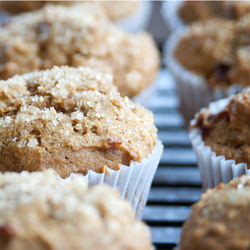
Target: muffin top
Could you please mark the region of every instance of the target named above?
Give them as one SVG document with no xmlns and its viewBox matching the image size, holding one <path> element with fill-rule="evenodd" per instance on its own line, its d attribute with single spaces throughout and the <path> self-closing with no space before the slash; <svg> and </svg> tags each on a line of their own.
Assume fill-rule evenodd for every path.
<svg viewBox="0 0 250 250">
<path fill-rule="evenodd" d="M 193 205 L 191 215 L 185 223 L 183 228 L 180 245 L 181 250 L 187 250 L 191 249 L 196 250 L 218 250 L 223 249 L 242 250 L 246 250 L 250 248 L 250 219 L 249 215 L 250 201 L 250 176 L 243 176 L 232 181 L 228 184 L 221 184 L 217 187 L 203 194 L 200 201 Z"/>
<path fill-rule="evenodd" d="M 249 27 L 250 23 L 250 14 L 247 14 L 237 21 L 231 21 L 223 19 L 213 19 L 202 22 L 198 22 L 190 26 L 180 38 L 175 49 L 174 54 L 175 57 L 184 68 L 196 74 L 205 78 L 207 83 L 211 87 L 224 88 L 236 84 L 242 86 L 250 86 L 250 70 L 249 66 L 250 60 L 250 31 Z"/>
<path fill-rule="evenodd" d="M 138 2 L 136 1 L 125 1 L 101 2 L 97 2 L 93 1 L 92 0 L 93 4 L 101 6 L 103 10 L 106 14 L 110 20 L 114 21 L 127 17 L 132 14 L 137 10 L 138 6 Z M 65 5 L 69 5 L 74 4 L 77 2 L 71 0 L 67 1 L 24 1 L 18 0 L 20 1 L 1 1 L 0 4 L 0 9 L 8 12 L 12 14 L 17 14 L 22 12 L 31 11 L 42 8 L 45 5 L 49 3 Z"/>
<path fill-rule="evenodd" d="M 66 65 L 75 67 L 82 66 L 87 66 L 94 67 L 106 73 L 112 73 L 114 76 L 114 83 L 122 95 L 131 97 L 135 96 L 152 83 L 156 75 L 159 63 L 158 52 L 152 38 L 147 33 L 133 34 L 129 34 L 125 32 L 118 27 L 110 23 L 98 6 L 84 3 L 86 4 L 76 4 L 69 7 L 49 5 L 40 10 L 10 18 L 9 20 L 2 28 L 0 39 L 0 79 L 6 79 L 14 75 L 33 71 L 37 70 L 50 68 L 55 65 L 59 66 Z"/>
<path fill-rule="evenodd" d="M 21 76 L 16 76 L 5 81 L 0 81 L 0 171 L 20 171 L 24 170 L 35 171 L 50 168 L 55 169 L 60 176 L 65 177 L 74 172 L 87 173 L 89 169 L 102 173 L 107 168 L 119 169 L 119 164 L 130 165 L 131 160 L 140 161 L 151 153 L 156 143 L 156 131 L 152 113 L 139 105 L 135 104 L 126 97 L 122 98 L 113 85 L 111 76 L 102 74 L 88 68 L 71 68 L 65 67 L 55 67 L 49 70 L 25 74 Z"/>
<path fill-rule="evenodd" d="M 250 85 L 250 70 L 248 64 L 249 66 L 250 58 L 250 46 L 249 48 L 250 42 L 250 14 L 247 14 L 238 21 L 236 27 L 232 51 L 234 56 L 234 66 L 232 74 L 232 79 L 234 82 L 242 84 L 246 86 Z"/>
<path fill-rule="evenodd" d="M 250 12 L 250 5 L 249 1 L 231 1 L 225 0 L 227 1 L 184 1 L 180 7 L 178 11 L 179 16 L 184 22 L 188 24 L 199 21 L 206 20 L 216 17 L 220 17 L 225 18 L 231 20 L 236 20 L 240 18 Z"/>
<path fill-rule="evenodd" d="M 104 250 L 151 250 L 150 233 L 146 226 L 141 222 L 136 220 L 131 208 L 127 201 L 123 200 L 116 191 L 105 185 L 97 186 L 88 188 L 87 184 L 81 176 L 75 176 L 70 181 L 66 180 L 59 180 L 53 171 L 30 173 L 24 171 L 20 174 L 14 173 L 10 173 L 0 174 L 0 181 L 1 185 L 0 194 L 0 246 L 1 250 L 25 250 L 29 249 L 50 250 L 87 250 L 91 249 Z"/>
<path fill-rule="evenodd" d="M 206 20 L 220 15 L 223 11 L 223 1 L 183 1 L 178 11 L 178 13 L 180 17 L 184 22 L 185 23 L 189 24 L 197 21 Z"/>
<path fill-rule="evenodd" d="M 210 85 L 214 85 L 218 84 L 223 85 L 227 85 L 229 81 L 228 72 L 233 62 L 233 57 L 231 52 L 231 48 L 233 41 L 235 28 L 235 24 L 234 22 L 222 19 L 212 19 L 205 22 L 201 22 L 191 25 L 189 29 L 181 37 L 175 49 L 175 57 L 186 69 L 196 74 L 201 75 L 207 78 Z"/>
<path fill-rule="evenodd" d="M 248 169 L 250 166 L 250 134 L 249 130 L 250 110 L 250 89 L 246 92 L 241 93 L 232 97 L 230 101 L 222 111 L 216 114 L 212 113 L 208 108 L 205 112 L 200 113 L 196 119 L 196 123 L 193 127 L 197 127 L 201 130 L 202 137 L 206 145 L 211 147 L 213 151 L 215 151 L 217 155 L 224 155 L 227 159 L 234 160 L 238 163 L 247 163 Z"/>
</svg>

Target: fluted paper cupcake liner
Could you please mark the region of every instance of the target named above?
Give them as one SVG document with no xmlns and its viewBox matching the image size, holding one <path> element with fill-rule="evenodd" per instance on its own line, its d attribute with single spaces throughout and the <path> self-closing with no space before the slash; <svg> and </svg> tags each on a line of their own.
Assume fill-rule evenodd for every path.
<svg viewBox="0 0 250 250">
<path fill-rule="evenodd" d="M 135 13 L 134 13 L 130 16 L 120 20 L 115 23 L 117 24 L 125 30 L 133 33 L 145 30 L 148 24 L 149 20 L 151 16 L 152 8 L 152 2 L 150 1 L 141 1 L 139 4 L 138 8 Z"/>
<path fill-rule="evenodd" d="M 186 69 L 175 59 L 174 52 L 177 44 L 180 39 L 188 32 L 188 28 L 178 30 L 171 35 L 170 39 L 166 43 L 164 53 L 166 57 L 167 61 L 167 65 L 175 80 L 177 89 L 177 93 L 179 97 L 179 104 L 180 110 L 187 124 L 193 119 L 195 113 L 199 111 L 202 107 L 206 107 L 210 102 L 223 98 L 225 98 L 233 94 L 235 94 L 241 91 L 243 87 L 239 85 L 235 84 L 227 88 L 211 88 L 204 77 L 197 75 Z"/>
<path fill-rule="evenodd" d="M 196 128 L 191 130 L 189 133 L 189 137 L 196 155 L 201 176 L 203 187 L 204 189 L 216 187 L 220 182 L 227 183 L 233 179 L 233 178 L 238 177 L 244 174 L 250 174 L 250 169 L 248 169 L 246 163 L 237 163 L 232 159 L 227 160 L 225 156 L 221 155 L 217 155 L 212 150 L 210 146 L 206 146 L 203 141 L 200 129 Z M 230 98 L 226 98 L 228 99 L 223 99 L 216 102 L 211 103 L 209 106 L 210 111 L 215 114 L 219 112 L 224 109 L 228 102 L 229 102 Z M 196 123 L 194 119 L 191 123 L 192 124 Z M 205 109 L 201 110 L 202 113 Z"/>
<path fill-rule="evenodd" d="M 157 168 L 162 154 L 163 148 L 162 143 L 158 140 L 156 145 L 151 154 L 140 162 L 132 161 L 130 165 L 131 166 L 127 166 L 120 164 L 120 170 L 114 170 L 110 169 L 102 173 L 97 173 L 91 170 L 89 171 L 87 175 L 82 175 L 84 179 L 87 179 L 90 186 L 103 184 L 107 184 L 114 188 L 118 189 L 122 197 L 129 201 L 137 217 L 137 218 L 141 218 L 143 214 L 143 210 L 146 203 L 151 185 L 155 172 Z M 72 178 L 73 176 L 79 174 L 71 174 L 68 178 Z"/>
<path fill-rule="evenodd" d="M 178 11 L 183 2 L 184 1 L 178 0 L 180 1 L 164 1 L 162 4 L 161 13 L 168 27 L 171 32 L 175 31 L 177 29 L 185 26 L 185 24 L 181 19 L 179 15 Z"/>
</svg>

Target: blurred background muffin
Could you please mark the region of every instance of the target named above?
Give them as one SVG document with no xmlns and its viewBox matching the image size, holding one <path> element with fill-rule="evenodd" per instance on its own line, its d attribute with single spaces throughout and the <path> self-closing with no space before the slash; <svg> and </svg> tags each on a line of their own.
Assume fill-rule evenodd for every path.
<svg viewBox="0 0 250 250">
<path fill-rule="evenodd" d="M 83 2 L 89 2 L 89 3 L 103 7 L 104 11 L 110 19 L 111 21 L 115 21 L 128 16 L 135 12 L 138 7 L 139 3 L 138 1 L 130 1 L 132 2 L 124 1 L 114 1 L 110 2 L 94 1 L 80 1 Z M 0 9 L 8 12 L 12 14 L 19 14 L 19 13 L 31 11 L 39 9 L 43 7 L 48 4 L 71 5 L 78 3 L 80 2 L 78 1 L 23 1 L 19 0 L 21 1 L 1 1 L 0 4 Z"/>
<path fill-rule="evenodd" d="M 178 94 L 180 99 L 180 108 L 183 114 L 185 121 L 188 123 L 201 108 L 206 106 L 212 101 L 227 97 L 240 91 L 245 87 L 250 85 L 250 70 L 248 62 L 250 61 L 248 31 L 248 24 L 250 19 L 250 15 L 246 15 L 236 22 L 218 18 L 212 19 L 202 22 L 198 22 L 191 25 L 187 28 L 179 31 L 173 34 L 168 42 L 166 52 L 167 64 L 176 81 Z"/>
<path fill-rule="evenodd" d="M 128 250 L 132 249 L 139 250 L 151 250 L 152 248 L 149 231 L 143 223 L 136 220 L 131 208 L 127 202 L 121 199 L 117 192 L 105 185 L 101 186 L 88 188 L 87 182 L 76 176 L 71 181 L 63 180 L 59 180 L 53 171 L 48 171 L 41 173 L 34 173 L 22 172 L 21 174 L 13 173 L 0 174 L 0 181 L 1 185 L 0 194 L 0 248 L 3 250 L 27 250 L 25 249 L 54 250 L 64 249 L 66 250 L 113 249 Z"/>
<path fill-rule="evenodd" d="M 250 176 L 247 175 L 236 179 L 226 185 L 220 184 L 217 188 L 210 190 L 203 194 L 200 201 L 193 205 L 191 214 L 185 223 L 183 228 L 180 245 L 180 250 L 187 250 L 191 249 L 195 250 L 226 249 L 235 249 L 247 250 L 250 246 L 250 220 L 248 212 L 250 207 Z"/>
<path fill-rule="evenodd" d="M 0 11 L 2 11 L 11 14 L 19 14 L 23 12 L 33 11 L 41 8 L 48 4 L 71 5 L 77 4 L 81 2 L 83 3 L 85 2 L 90 4 L 95 5 L 101 8 L 103 13 L 105 13 L 109 20 L 116 23 L 126 30 L 130 32 L 137 32 L 145 29 L 151 16 L 152 5 L 150 1 L 147 2 L 143 1 L 82 1 L 21 1 L 0 1 Z"/>
<path fill-rule="evenodd" d="M 250 2 L 248 1 L 196 1 L 182 0 L 180 1 L 168 1 L 164 2 L 162 10 L 162 14 L 168 26 L 171 31 L 175 31 L 177 28 L 181 28 L 186 25 L 189 25 L 193 23 L 201 21 L 205 21 L 214 18 L 222 18 L 230 20 L 236 20 L 240 18 L 246 14 L 250 13 Z"/>
<path fill-rule="evenodd" d="M 112 73 L 114 77 L 114 83 L 123 96 L 134 97 L 152 84 L 156 76 L 159 65 L 159 58 L 157 49 L 151 36 L 145 33 L 131 34 L 126 33 L 118 27 L 109 22 L 98 7 L 87 4 L 81 4 L 68 7 L 62 6 L 47 6 L 40 10 L 10 18 L 8 22 L 3 26 L 0 39 L 0 79 L 6 79 L 14 75 L 37 70 L 50 68 L 55 65 L 66 65 L 75 67 L 82 66 L 88 66 L 96 68 L 105 73 Z"/>
</svg>

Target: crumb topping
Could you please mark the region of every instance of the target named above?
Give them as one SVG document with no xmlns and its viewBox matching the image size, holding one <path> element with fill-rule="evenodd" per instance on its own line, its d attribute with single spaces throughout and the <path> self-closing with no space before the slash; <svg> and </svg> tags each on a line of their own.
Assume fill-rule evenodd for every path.
<svg viewBox="0 0 250 250">
<path fill-rule="evenodd" d="M 196 120 L 196 124 L 193 126 L 199 128 L 202 134 L 202 137 L 206 145 L 211 147 L 213 151 L 215 151 L 217 155 L 224 155 L 228 159 L 232 159 L 239 163 L 246 163 L 249 168 L 250 166 L 250 135 L 249 130 L 250 108 L 250 90 L 245 92 L 241 93 L 234 96 L 226 107 L 222 111 L 217 114 L 212 114 L 208 108 L 205 112 L 200 113 Z"/>
<path fill-rule="evenodd" d="M 36 72 L 14 77 L 6 81 L 0 81 L 0 171 L 16 171 L 27 170 L 32 171 L 45 169 L 49 167 L 53 168 L 63 177 L 67 176 L 72 172 L 80 172 L 86 174 L 90 169 L 99 172 L 104 171 L 106 167 L 119 170 L 119 164 L 129 165 L 132 160 L 140 161 L 151 153 L 156 143 L 156 131 L 152 113 L 139 105 L 135 104 L 126 97 L 122 98 L 113 85 L 111 76 L 102 74 L 89 68 L 71 68 L 66 67 L 55 67 L 50 70 Z"/>
<path fill-rule="evenodd" d="M 222 249 L 236 249 L 247 250 L 250 246 L 250 220 L 249 216 L 250 198 L 250 176 L 243 176 L 232 181 L 228 184 L 221 184 L 217 187 L 203 194 L 200 201 L 193 205 L 191 215 L 185 223 L 183 228 L 180 246 L 182 250 L 186 250 L 191 248 L 195 250 Z"/>
<path fill-rule="evenodd" d="M 70 180 L 59 179 L 53 171 L 49 171 L 30 173 L 24 171 L 21 174 L 11 173 L 0 174 L 0 247 L 2 250 L 13 249 L 24 250 L 28 248 L 46 250 L 57 250 L 62 249 L 69 250 L 73 249 L 77 250 L 92 249 L 122 249 L 127 250 L 134 249 L 138 250 L 151 249 L 150 236 L 149 230 L 143 223 L 136 220 L 131 208 L 128 203 L 119 196 L 118 193 L 107 186 L 103 186 L 88 187 L 86 182 L 81 175 L 75 176 Z M 133 237 L 133 240 L 126 240 Z"/>
<path fill-rule="evenodd" d="M 157 73 L 159 62 L 158 52 L 151 36 L 145 33 L 133 34 L 128 34 L 110 22 L 96 5 L 82 4 L 77 4 L 69 7 L 49 5 L 38 11 L 19 15 L 11 18 L 2 28 L 0 39 L 0 79 L 6 79 L 14 75 L 42 69 L 48 69 L 55 65 L 59 66 L 66 65 L 75 67 L 82 66 L 87 66 L 96 68 L 105 73 L 112 73 L 114 77 L 114 83 L 122 95 L 131 97 L 135 96 L 141 91 L 152 83 Z"/>
</svg>

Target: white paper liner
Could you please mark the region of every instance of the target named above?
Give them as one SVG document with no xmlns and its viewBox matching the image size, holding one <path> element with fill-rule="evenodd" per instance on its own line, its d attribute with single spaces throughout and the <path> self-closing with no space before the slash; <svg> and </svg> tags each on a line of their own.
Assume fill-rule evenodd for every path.
<svg viewBox="0 0 250 250">
<path fill-rule="evenodd" d="M 115 23 L 117 24 L 125 30 L 125 31 L 134 33 L 137 32 L 145 30 L 148 24 L 148 22 L 151 16 L 152 8 L 152 2 L 150 1 L 140 1 L 138 8 L 135 13 L 134 13 L 130 16 L 120 20 Z"/>
<path fill-rule="evenodd" d="M 108 169 L 108 173 L 97 173 L 90 170 L 87 175 L 82 175 L 84 179 L 87 179 L 90 186 L 103 184 L 104 183 L 109 185 L 114 188 L 118 189 L 122 197 L 129 201 L 138 219 L 141 219 L 143 214 L 143 210 L 146 203 L 151 185 L 154 175 L 159 163 L 163 150 L 163 146 L 161 141 L 157 140 L 157 143 L 151 154 L 140 162 L 132 161 L 130 166 L 120 165 L 120 170 L 116 170 Z M 80 174 L 72 174 L 67 178 L 69 179 Z"/>
<path fill-rule="evenodd" d="M 173 1 L 173 0 L 171 1 L 164 1 L 162 4 L 161 13 L 168 27 L 171 32 L 175 31 L 175 30 L 185 26 L 185 24 L 181 19 L 179 15 L 178 11 L 183 2 L 182 0 L 178 0 Z"/>
<path fill-rule="evenodd" d="M 204 77 L 199 76 L 187 70 L 175 59 L 174 54 L 175 49 L 177 44 L 181 37 L 185 35 L 188 31 L 187 27 L 178 30 L 171 35 L 169 40 L 165 43 L 164 54 L 166 58 L 168 68 L 172 74 L 176 83 L 177 91 L 179 98 L 179 102 L 180 110 L 187 124 L 194 118 L 194 114 L 199 111 L 202 107 L 206 107 L 212 101 L 227 97 L 233 94 L 235 94 L 241 91 L 243 87 L 239 85 L 235 84 L 227 88 L 211 88 Z"/>
<path fill-rule="evenodd" d="M 247 169 L 247 163 L 242 163 L 236 164 L 235 160 L 226 160 L 225 156 L 216 156 L 216 153 L 212 151 L 211 146 L 205 146 L 202 138 L 200 129 L 196 128 L 189 131 L 189 137 L 196 155 L 201 176 L 203 187 L 204 189 L 216 187 L 220 182 L 227 183 L 234 178 L 240 176 L 244 174 L 250 174 L 250 169 Z M 226 98 L 228 99 L 223 99 L 216 102 L 211 103 L 209 106 L 210 111 L 215 114 L 220 112 L 229 102 L 230 98 Z M 192 124 L 196 123 L 194 119 L 191 123 Z M 205 108 L 200 111 L 204 112 Z"/>
</svg>

